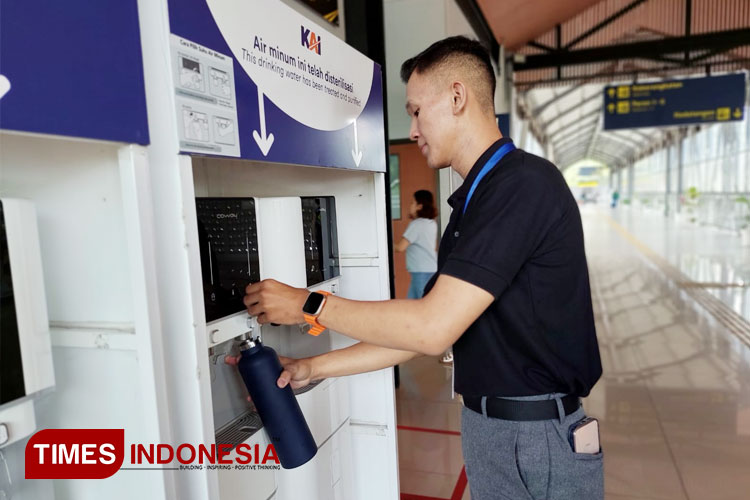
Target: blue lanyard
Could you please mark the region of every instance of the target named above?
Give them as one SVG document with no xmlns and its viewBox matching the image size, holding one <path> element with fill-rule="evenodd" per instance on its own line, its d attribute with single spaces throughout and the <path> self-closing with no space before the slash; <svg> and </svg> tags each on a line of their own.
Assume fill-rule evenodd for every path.
<svg viewBox="0 0 750 500">
<path fill-rule="evenodd" d="M 491 171 L 497 163 L 501 161 L 506 154 L 516 149 L 515 145 L 511 142 L 504 144 L 498 151 L 497 150 L 482 168 L 473 183 L 466 198 L 462 214 L 464 214 L 468 206 L 470 200 L 476 188 L 485 175 Z"/>
</svg>

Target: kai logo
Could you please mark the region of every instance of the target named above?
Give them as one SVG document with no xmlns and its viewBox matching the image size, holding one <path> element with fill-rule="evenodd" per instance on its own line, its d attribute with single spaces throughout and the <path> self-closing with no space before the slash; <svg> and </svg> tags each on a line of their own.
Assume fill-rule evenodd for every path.
<svg viewBox="0 0 750 500">
<path fill-rule="evenodd" d="M 301 45 L 307 48 L 321 56 L 322 47 L 321 36 L 316 36 L 316 34 L 309 29 L 307 29 L 303 26 L 301 26 Z"/>
</svg>

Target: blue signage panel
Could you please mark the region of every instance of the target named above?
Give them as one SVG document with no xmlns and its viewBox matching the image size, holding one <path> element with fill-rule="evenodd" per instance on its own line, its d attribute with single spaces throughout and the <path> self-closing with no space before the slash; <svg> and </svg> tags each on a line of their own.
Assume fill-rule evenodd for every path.
<svg viewBox="0 0 750 500">
<path fill-rule="evenodd" d="M 0 4 L 0 129 L 144 144 L 148 144 L 149 140 L 137 4 L 137 0 L 60 1 L 56 0 L 3 0 Z"/>
<path fill-rule="evenodd" d="M 318 25 L 282 3 L 257 0 L 168 0 L 176 110 L 181 152 L 206 155 L 238 157 L 253 160 L 378 171 L 385 171 L 385 135 L 384 131 L 382 73 L 378 65 Z"/>
<path fill-rule="evenodd" d="M 500 131 L 504 137 L 510 137 L 510 113 L 504 113 L 502 114 L 496 114 L 496 120 L 498 127 Z"/>
<path fill-rule="evenodd" d="M 604 130 L 630 128 L 664 126 L 676 126 L 700 123 L 735 121 L 743 119 L 746 93 L 745 73 L 719 76 L 608 86 L 604 89 Z"/>
</svg>

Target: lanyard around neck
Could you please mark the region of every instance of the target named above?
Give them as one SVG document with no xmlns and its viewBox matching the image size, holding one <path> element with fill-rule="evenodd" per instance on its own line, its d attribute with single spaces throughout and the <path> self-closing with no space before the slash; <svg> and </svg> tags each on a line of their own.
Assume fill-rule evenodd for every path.
<svg viewBox="0 0 750 500">
<path fill-rule="evenodd" d="M 494 153 L 490 159 L 486 162 L 473 182 L 471 186 L 465 202 L 462 214 L 464 214 L 468 206 L 470 200 L 477 186 L 484 176 L 491 171 L 494 166 L 501 161 L 506 154 L 516 149 L 515 145 L 511 142 L 504 145 Z"/>
</svg>

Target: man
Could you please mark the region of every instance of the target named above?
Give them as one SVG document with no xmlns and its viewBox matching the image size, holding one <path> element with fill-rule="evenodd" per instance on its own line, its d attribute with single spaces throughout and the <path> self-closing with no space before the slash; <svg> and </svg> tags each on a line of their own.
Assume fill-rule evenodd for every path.
<svg viewBox="0 0 750 500">
<path fill-rule="evenodd" d="M 578 397 L 586 396 L 601 374 L 579 211 L 559 170 L 551 163 L 517 149 L 497 129 L 494 111 L 495 76 L 487 53 L 478 42 L 456 36 L 436 43 L 402 65 L 402 78 L 407 84 L 407 111 L 411 118 L 410 138 L 416 142 L 431 169 L 452 168 L 466 181 L 448 200 L 454 210 L 439 249 L 438 268 L 422 299 L 361 302 L 334 296 L 323 297 L 270 280 L 248 285 L 245 303 L 260 323 L 298 324 L 307 319 L 361 341 L 352 347 L 307 359 L 283 360 L 285 368 L 279 379 L 279 386 L 302 387 L 314 379 L 366 372 L 388 367 L 422 355 L 439 355 L 453 345 L 456 391 L 463 395 L 462 444 L 472 499 L 603 499 L 602 453 L 574 453 L 568 434 L 584 416 Z"/>
</svg>

